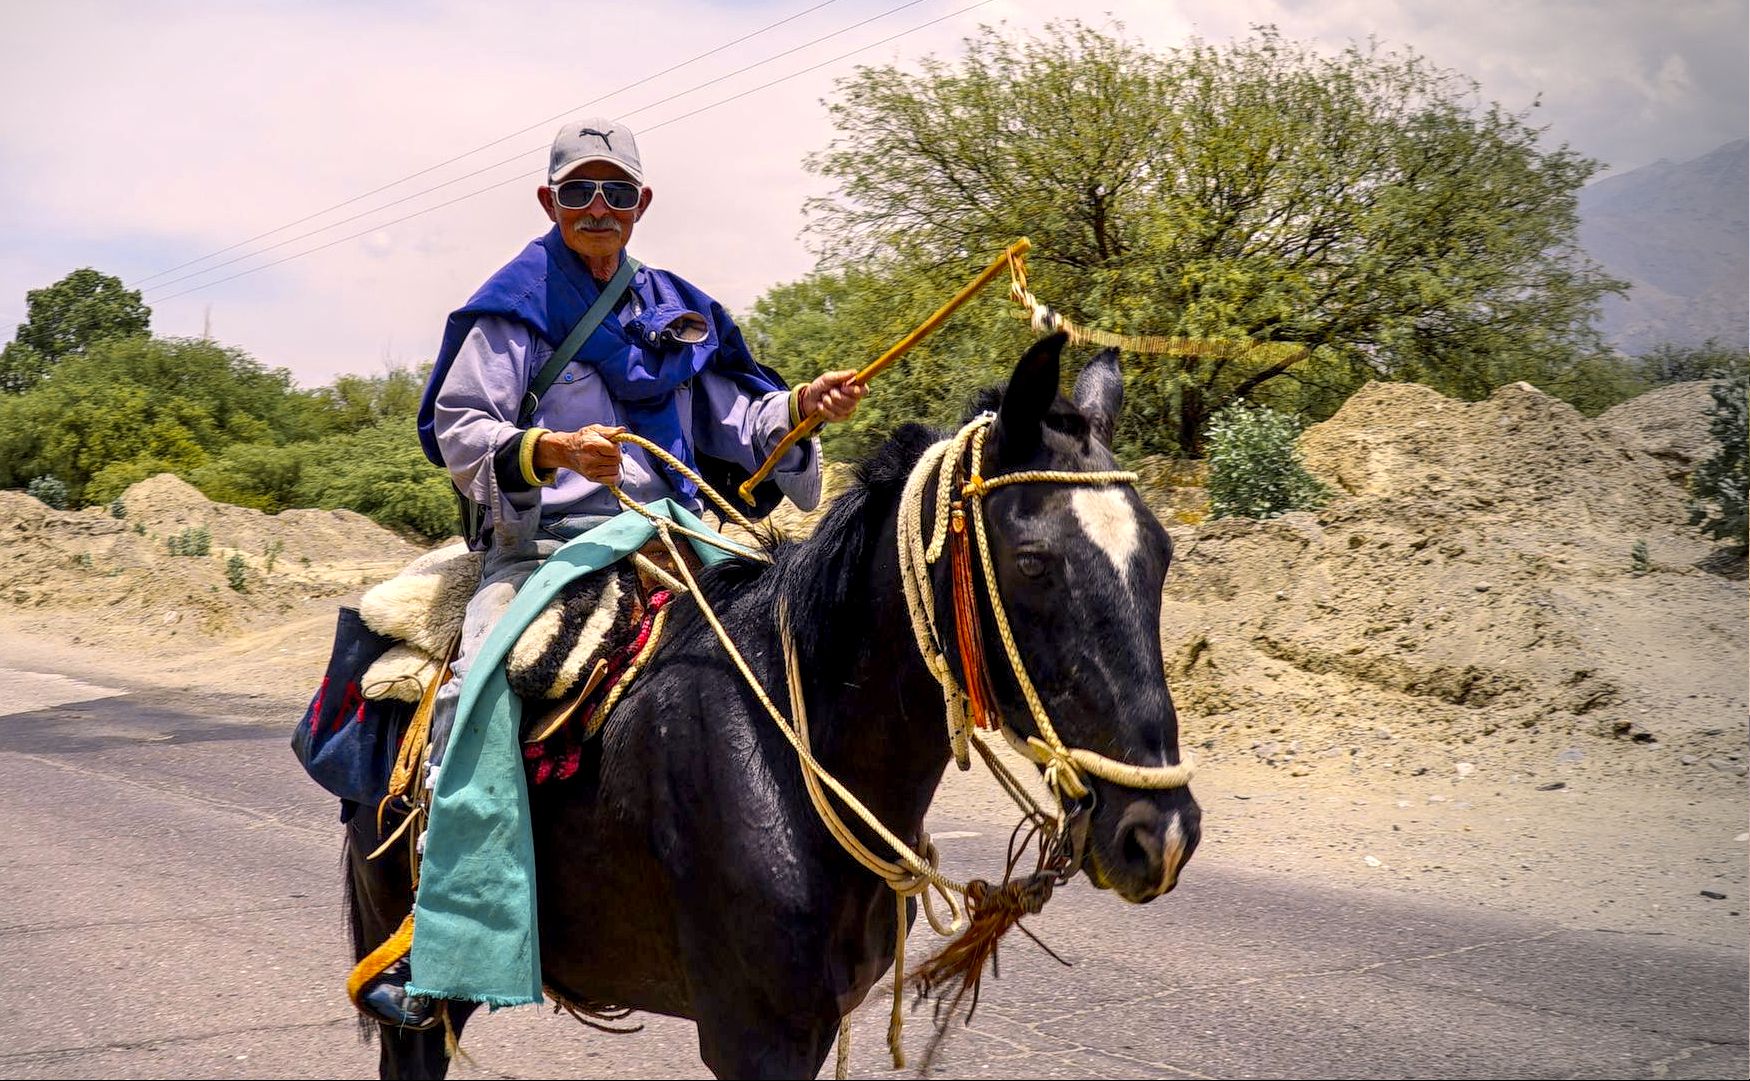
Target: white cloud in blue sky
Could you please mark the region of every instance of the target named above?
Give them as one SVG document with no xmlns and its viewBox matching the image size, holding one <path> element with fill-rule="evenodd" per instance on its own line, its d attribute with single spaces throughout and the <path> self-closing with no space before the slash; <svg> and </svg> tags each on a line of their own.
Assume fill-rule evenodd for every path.
<svg viewBox="0 0 1750 1081">
<path fill-rule="evenodd" d="M 459 154 L 811 5 L 808 0 L 768 3 L 649 0 L 631 6 L 549 2 L 340 4 L 75 3 L 0 8 L 0 326 L 22 318 L 25 293 L 86 264 L 134 281 Z M 1560 141 L 1619 169 L 1696 155 L 1746 133 L 1746 8 L 1742 2 L 1374 2 L 1370 0 L 1111 0 L 1092 8 L 1059 0 L 999 0 L 797 79 L 660 128 L 663 121 L 964 7 L 973 0 L 930 0 L 667 105 L 648 103 L 891 8 L 904 0 L 840 0 L 777 31 L 586 110 L 626 116 L 639 137 L 657 201 L 634 241 L 641 259 L 678 270 L 739 309 L 772 284 L 804 274 L 813 261 L 799 238 L 802 201 L 823 189 L 800 162 L 832 137 L 820 100 L 852 65 L 951 54 L 980 21 L 1036 33 L 1054 16 L 1117 20 L 1146 45 L 1166 50 L 1193 35 L 1222 42 L 1261 22 L 1329 49 L 1372 35 L 1478 79 L 1484 97 L 1520 109 L 1541 97 L 1536 117 Z M 147 290 L 158 333 L 198 334 L 209 312 L 214 336 L 314 384 L 390 360 L 417 361 L 433 350 L 445 313 L 544 225 L 524 173 L 541 169 L 550 123 L 488 151 L 256 245 L 267 245 L 507 157 L 515 161 L 420 199 L 214 272 L 233 273 L 357 232 L 361 237 L 202 292 L 162 299 L 205 278 Z M 388 219 L 504 180 L 508 185 L 398 225 Z"/>
</svg>

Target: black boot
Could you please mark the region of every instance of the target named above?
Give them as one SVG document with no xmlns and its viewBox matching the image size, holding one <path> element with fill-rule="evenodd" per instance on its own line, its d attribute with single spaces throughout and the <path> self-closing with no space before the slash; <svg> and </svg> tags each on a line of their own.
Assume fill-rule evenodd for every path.
<svg viewBox="0 0 1750 1081">
<path fill-rule="evenodd" d="M 359 994 L 357 1004 L 363 1014 L 383 1024 L 407 1029 L 428 1030 L 438 1024 L 437 1004 L 431 998 L 408 995 L 406 987 L 411 977 L 410 963 L 404 956 L 364 985 Z"/>
</svg>

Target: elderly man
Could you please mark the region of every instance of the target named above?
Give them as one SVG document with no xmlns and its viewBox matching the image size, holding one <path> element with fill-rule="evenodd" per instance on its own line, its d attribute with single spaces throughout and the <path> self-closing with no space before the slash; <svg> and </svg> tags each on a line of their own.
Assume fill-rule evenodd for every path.
<svg viewBox="0 0 1750 1081">
<path fill-rule="evenodd" d="M 865 392 L 849 371 L 830 372 L 791 391 L 776 374 L 755 362 L 736 324 L 715 300 L 672 273 L 627 263 L 626 245 L 653 201 L 632 132 L 621 123 L 592 118 L 563 126 L 552 145 L 547 183 L 536 190 L 540 205 L 554 227 L 496 274 L 449 320 L 433 381 L 422 407 L 421 438 L 435 448 L 476 516 L 469 543 L 484 549 L 481 583 L 469 604 L 451 680 L 439 692 L 433 718 L 431 758 L 440 764 L 469 663 L 524 581 L 561 544 L 620 513 L 610 482 L 641 503 L 666 498 L 698 511 L 700 496 L 691 481 L 635 448 L 626 451 L 609 436 L 628 428 L 712 476 L 744 475 L 755 470 L 795 422 L 818 412 L 833 421 L 849 418 Z M 410 969 L 404 958 L 364 988 L 357 1001 L 383 1022 L 420 1028 L 434 1023 L 430 1004 L 404 992 Z M 820 489 L 820 448 L 811 440 L 793 447 L 773 474 L 778 489 L 805 510 L 817 505 Z M 587 335 L 544 394 L 530 397 L 537 376 L 575 335 Z M 608 296 L 591 331 L 587 316 L 606 292 Z"/>
</svg>

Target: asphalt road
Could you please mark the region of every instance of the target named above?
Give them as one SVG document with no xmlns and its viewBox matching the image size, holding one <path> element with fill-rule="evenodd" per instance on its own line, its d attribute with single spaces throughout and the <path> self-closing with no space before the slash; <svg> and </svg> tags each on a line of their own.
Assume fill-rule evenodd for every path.
<svg viewBox="0 0 1750 1081">
<path fill-rule="evenodd" d="M 1340 891 L 1223 862 L 1219 845 L 1206 842 L 1174 895 L 1138 909 L 1077 884 L 1030 925 L 1074 965 L 1065 970 L 1016 936 L 970 1028 L 952 1030 L 934 1070 L 942 1077 L 1746 1077 L 1749 982 L 1742 952 L 1660 936 L 1612 934 L 1373 892 Z M 348 968 L 341 913 L 335 804 L 301 774 L 286 745 L 295 712 L 265 700 L 183 700 L 161 693 L 126 693 L 0 668 L 0 1077 L 371 1077 L 377 1051 L 361 1042 L 341 987 Z M 690 1025 L 657 1017 L 637 1036 L 600 1035 L 544 1010 L 524 1008 L 474 1020 L 454 1076 L 703 1076 Z M 931 821 L 954 871 L 989 874 L 1004 838 L 986 822 Z M 890 1074 L 884 1044 L 886 998 L 872 998 L 855 1022 L 853 1075 Z M 915 1061 L 931 1031 L 923 1012 L 911 1015 L 906 1039 Z"/>
</svg>

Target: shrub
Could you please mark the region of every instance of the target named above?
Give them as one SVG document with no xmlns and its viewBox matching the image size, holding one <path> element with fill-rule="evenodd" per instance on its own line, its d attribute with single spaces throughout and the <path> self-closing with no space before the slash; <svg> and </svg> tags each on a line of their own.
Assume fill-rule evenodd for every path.
<svg viewBox="0 0 1750 1081">
<path fill-rule="evenodd" d="M 104 502 L 120 497 L 131 486 L 157 474 L 174 471 L 174 467 L 158 458 L 147 456 L 138 459 L 112 463 L 97 471 L 84 489 L 84 498 L 91 502 Z"/>
<path fill-rule="evenodd" d="M 177 533 L 167 537 L 167 549 L 172 556 L 202 557 L 210 554 L 211 542 L 210 530 L 204 526 L 187 527 Z"/>
<path fill-rule="evenodd" d="M 231 588 L 238 592 L 246 592 L 245 579 L 246 563 L 241 553 L 233 553 L 228 559 L 225 566 L 227 579 Z"/>
<path fill-rule="evenodd" d="M 1315 509 L 1329 498 L 1329 491 L 1305 471 L 1295 442 L 1301 427 L 1294 418 L 1263 407 L 1253 408 L 1236 402 L 1217 413 L 1211 420 L 1207 439 L 1209 470 L 1208 486 L 1212 518 L 1235 516 L 1270 518 L 1290 510 Z"/>
<path fill-rule="evenodd" d="M 126 518 L 127 511 L 124 500 L 118 496 L 109 502 L 108 507 L 108 512 L 112 518 L 119 520 Z"/>
<path fill-rule="evenodd" d="M 1750 478 L 1746 466 L 1746 377 L 1740 377 L 1714 384 L 1711 389 L 1713 404 L 1709 411 L 1710 433 L 1720 444 L 1718 452 L 1697 469 L 1691 480 L 1691 524 L 1700 526 L 1705 533 L 1717 540 L 1727 541 L 1737 554 L 1744 554 L 1750 546 L 1746 507 Z"/>
<path fill-rule="evenodd" d="M 53 509 L 66 510 L 68 501 L 68 488 L 62 481 L 52 475 L 40 475 L 31 480 L 26 488 L 27 494 Z"/>
</svg>

